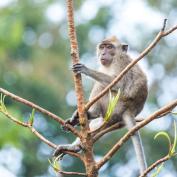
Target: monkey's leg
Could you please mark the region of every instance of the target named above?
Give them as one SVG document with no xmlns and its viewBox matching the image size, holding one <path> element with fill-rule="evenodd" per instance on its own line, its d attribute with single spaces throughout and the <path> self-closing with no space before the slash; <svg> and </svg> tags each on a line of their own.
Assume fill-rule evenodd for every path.
<svg viewBox="0 0 177 177">
<path fill-rule="evenodd" d="M 138 163 L 139 163 L 140 170 L 140 174 L 141 174 L 145 171 L 147 167 L 144 151 L 142 144 L 142 143 L 139 131 L 137 132 L 132 136 L 132 140 L 134 147 Z M 128 130 L 130 130 L 135 124 L 135 122 L 134 118 L 133 118 L 128 114 L 124 114 L 123 117 L 124 120 Z"/>
</svg>

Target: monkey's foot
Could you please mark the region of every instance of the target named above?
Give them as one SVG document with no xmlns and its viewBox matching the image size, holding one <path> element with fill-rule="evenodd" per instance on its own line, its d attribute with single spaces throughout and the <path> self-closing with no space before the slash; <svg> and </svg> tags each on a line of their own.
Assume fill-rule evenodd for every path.
<svg viewBox="0 0 177 177">
<path fill-rule="evenodd" d="M 65 131 L 69 131 L 69 129 L 65 126 L 68 124 L 72 126 L 75 126 L 79 124 L 79 119 L 77 110 L 73 113 L 72 117 L 66 120 L 65 119 L 65 124 L 61 126 L 62 130 Z"/>
<path fill-rule="evenodd" d="M 66 154 L 65 151 L 69 151 L 77 153 L 78 152 L 82 149 L 81 148 L 79 145 L 71 144 L 67 144 L 69 145 L 58 145 L 56 149 L 53 154 L 54 158 L 55 157 L 61 156 L 62 159 L 65 154 Z"/>
<path fill-rule="evenodd" d="M 68 124 L 70 124 L 71 126 L 70 119 L 67 119 L 64 124 L 65 125 L 61 125 L 61 129 L 65 132 L 69 132 L 70 130 L 65 126 Z"/>
</svg>

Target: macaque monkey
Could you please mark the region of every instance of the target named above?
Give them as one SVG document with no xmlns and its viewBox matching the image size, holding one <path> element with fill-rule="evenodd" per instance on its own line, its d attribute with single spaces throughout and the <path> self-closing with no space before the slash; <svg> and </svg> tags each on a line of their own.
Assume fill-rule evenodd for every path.
<svg viewBox="0 0 177 177">
<path fill-rule="evenodd" d="M 126 126 L 128 130 L 132 128 L 136 123 L 135 118 L 140 112 L 142 110 L 147 97 L 148 90 L 147 89 L 147 80 L 145 75 L 137 64 L 126 73 L 120 81 L 111 88 L 112 95 L 116 95 L 118 90 L 120 89 L 121 94 L 115 109 L 110 119 L 106 125 L 109 126 L 118 123 L 122 123 Z M 121 44 L 117 38 L 113 36 L 102 41 L 97 47 L 97 57 L 101 64 L 99 70 L 97 71 L 90 69 L 80 63 L 73 65 L 73 70 L 76 74 L 80 73 L 88 76 L 95 80 L 95 82 L 89 98 L 90 100 L 101 92 L 114 78 L 120 74 L 120 73 L 132 60 L 127 54 L 128 45 Z M 107 92 L 101 99 L 91 106 L 87 113 L 90 121 L 90 129 L 94 130 L 103 124 L 104 119 L 107 109 L 109 101 L 109 96 Z M 147 167 L 139 131 L 132 136 L 132 139 L 136 154 L 140 169 L 141 174 Z M 80 151 L 82 145 L 78 137 L 72 144 L 66 145 L 59 145 L 54 154 L 56 156 L 60 154 L 65 150 L 70 150 L 76 152 Z M 80 123 L 79 122 L 77 111 L 73 115 L 71 119 L 70 119 L 65 122 L 74 126 Z M 98 118 L 99 118 L 99 123 L 96 128 L 94 127 L 96 118 Z"/>
</svg>

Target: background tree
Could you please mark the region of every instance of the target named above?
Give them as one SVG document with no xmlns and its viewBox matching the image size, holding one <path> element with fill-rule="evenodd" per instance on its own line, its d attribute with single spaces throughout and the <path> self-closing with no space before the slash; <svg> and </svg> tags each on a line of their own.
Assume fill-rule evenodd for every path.
<svg viewBox="0 0 177 177">
<path fill-rule="evenodd" d="M 71 72 L 67 69 L 70 65 L 69 43 L 67 35 L 67 31 L 65 1 L 27 1 L 15 1 L 11 0 L 0 3 L 1 22 L 0 33 L 0 80 L 1 86 L 14 93 L 30 100 L 65 118 L 70 116 L 75 107 L 76 102 L 74 98 L 73 85 L 71 77 Z M 168 2 L 140 1 L 136 0 L 135 2 L 125 1 L 100 1 L 89 0 L 85 1 L 76 1 L 76 17 L 77 31 L 81 58 L 84 63 L 94 67 L 95 49 L 95 44 L 105 36 L 112 34 L 116 35 L 122 40 L 129 44 L 131 56 L 137 56 L 138 52 L 142 51 L 150 40 L 159 29 L 163 18 L 168 16 L 169 22 L 169 26 L 176 23 L 175 19 L 177 4 L 175 1 Z M 13 176 L 37 177 L 51 176 L 52 172 L 47 160 L 51 153 L 51 149 L 37 139 L 28 131 L 9 122 L 1 115 L 0 124 L 0 169 L 3 175 L 7 174 Z M 142 116 L 146 116 L 151 112 L 176 97 L 177 94 L 175 85 L 176 81 L 176 52 L 176 32 L 174 34 L 164 39 L 141 64 L 146 69 L 149 81 L 150 92 L 148 100 Z M 171 128 L 171 116 L 167 118 L 158 120 L 143 131 L 144 142 L 148 156 L 148 163 L 150 164 L 168 152 L 165 140 L 152 141 L 153 137 L 157 131 Z M 131 150 L 127 144 L 102 170 L 102 176 L 117 176 L 122 174 L 127 168 L 131 169 L 127 175 L 131 176 L 136 175 L 137 170 L 133 165 L 136 159 L 130 159 Z M 59 126 L 55 122 L 48 119 L 37 113 L 34 125 L 39 128 L 43 134 L 53 140 L 57 144 L 70 142 L 74 139 L 70 134 L 64 135 Z M 96 144 L 95 149 L 98 160 L 103 154 L 118 138 L 116 132 L 111 137 L 107 135 Z M 13 102 L 7 97 L 6 102 L 8 108 L 14 115 L 27 119 L 31 111 L 28 107 Z M 64 157 L 63 168 L 68 167 L 77 171 L 82 171 L 83 167 L 75 159 Z M 167 164 L 161 176 L 175 176 L 177 170 L 172 159 Z M 85 93 L 90 89 L 90 83 L 84 82 Z M 120 138 L 125 130 L 119 132 Z M 126 164 L 123 169 L 122 164 Z M 93 13 L 86 13 L 89 11 Z M 159 153 L 159 146 L 161 150 Z"/>
</svg>

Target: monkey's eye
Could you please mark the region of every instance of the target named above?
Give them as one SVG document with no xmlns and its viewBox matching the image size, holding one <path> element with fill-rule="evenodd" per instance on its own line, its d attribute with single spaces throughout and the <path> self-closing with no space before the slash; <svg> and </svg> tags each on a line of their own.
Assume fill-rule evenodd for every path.
<svg viewBox="0 0 177 177">
<path fill-rule="evenodd" d="M 104 45 L 100 45 L 99 48 L 100 49 L 104 49 Z"/>
<path fill-rule="evenodd" d="M 113 47 L 113 45 L 107 45 L 107 46 L 108 49 L 112 49 Z"/>
</svg>

